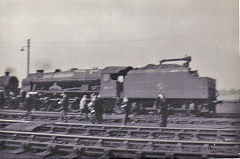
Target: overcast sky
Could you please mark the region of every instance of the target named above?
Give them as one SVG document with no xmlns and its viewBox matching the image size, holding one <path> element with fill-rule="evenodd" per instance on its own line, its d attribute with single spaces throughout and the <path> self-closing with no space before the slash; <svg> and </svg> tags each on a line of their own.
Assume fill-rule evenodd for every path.
<svg viewBox="0 0 240 159">
<path fill-rule="evenodd" d="M 118 65 L 139 67 L 151 63 L 157 64 L 162 58 L 181 58 L 186 54 L 192 56 L 191 68 L 199 70 L 200 76 L 209 76 L 217 79 L 217 86 L 219 89 L 226 88 L 240 88 L 240 60 L 239 49 L 238 0 L 49 0 L 0 0 L 0 74 L 3 75 L 6 70 L 10 70 L 21 79 L 26 76 L 27 58 L 27 53 L 18 51 L 26 44 L 26 39 L 31 38 L 31 73 L 38 69 L 44 69 L 51 72 L 57 68 L 67 70 L 74 67 L 81 68 L 88 68 L 97 67 L 102 68 L 106 66 Z"/>
</svg>

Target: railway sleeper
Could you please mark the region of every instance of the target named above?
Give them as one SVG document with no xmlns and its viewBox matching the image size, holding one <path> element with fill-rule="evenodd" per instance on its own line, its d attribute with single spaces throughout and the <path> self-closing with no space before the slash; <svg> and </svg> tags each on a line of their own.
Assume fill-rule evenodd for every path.
<svg viewBox="0 0 240 159">
<path fill-rule="evenodd" d="M 220 135 L 219 137 L 222 141 L 227 142 L 236 142 L 240 141 L 239 136 L 237 135 Z"/>
<path fill-rule="evenodd" d="M 141 152 L 141 154 L 139 158 L 151 158 L 166 159 L 167 157 L 169 155 L 163 152 L 153 152 L 155 153 L 151 152 Z"/>
<path fill-rule="evenodd" d="M 108 133 L 109 136 L 113 137 L 117 137 L 130 136 L 128 133 L 128 131 L 122 130 L 109 130 Z"/>
<path fill-rule="evenodd" d="M 121 150 L 111 150 L 109 154 L 109 157 L 112 158 L 135 158 L 135 157 L 137 153 L 137 151 L 125 150 L 127 149 L 123 150 L 125 149 Z"/>
<path fill-rule="evenodd" d="M 179 145 L 181 151 L 184 152 L 206 152 L 207 148 L 206 145 L 202 144 L 194 143 L 181 143 L 183 144 Z"/>
<path fill-rule="evenodd" d="M 159 132 L 160 131 L 164 133 L 178 133 L 184 131 L 180 129 L 178 129 L 164 128 L 159 128 Z"/>
<path fill-rule="evenodd" d="M 165 151 L 172 151 L 170 152 L 175 151 L 178 149 L 177 142 L 176 143 L 170 142 L 164 142 L 166 143 L 158 142 L 153 142 L 152 146 L 153 150 L 162 151 L 162 150 Z"/>
<path fill-rule="evenodd" d="M 209 144 L 208 148 L 211 153 L 230 153 L 235 154 L 233 153 L 239 152 L 240 148 L 240 147 L 239 145 L 235 145 L 227 144 L 229 145 L 214 144 Z"/>
<path fill-rule="evenodd" d="M 102 142 L 102 146 L 112 148 L 119 148 L 117 147 L 123 148 L 127 148 L 127 146 L 128 142 L 123 141 L 119 140 L 114 140 L 108 141 L 110 140 L 104 140 L 103 138 Z"/>
<path fill-rule="evenodd" d="M 51 136 L 37 135 L 35 135 L 33 139 L 33 141 L 42 142 L 49 142 L 53 140 Z M 54 138 L 54 140 L 55 140 L 55 139 Z"/>
<path fill-rule="evenodd" d="M 177 153 L 173 155 L 173 158 L 178 159 L 184 159 L 188 158 L 193 159 L 202 159 L 203 157 L 203 155 L 199 154 L 179 154 Z"/>
<path fill-rule="evenodd" d="M 200 141 L 202 140 L 206 140 L 209 141 L 207 140 L 215 141 L 217 137 L 217 134 L 197 134 L 196 139 L 197 137 L 199 141 L 200 139 Z"/>
<path fill-rule="evenodd" d="M 100 129 L 91 129 L 89 130 L 88 131 L 88 135 L 90 135 L 97 136 L 95 135 L 100 136 L 106 136 L 107 132 L 106 130 Z"/>
<path fill-rule="evenodd" d="M 34 154 L 38 156 L 45 157 L 47 157 L 57 153 L 58 152 L 56 148 L 56 145 L 54 144 L 48 144 L 46 147 L 46 149 L 43 149 L 43 150 L 39 152 L 35 152 Z M 31 148 L 35 150 L 36 148 L 36 146 L 35 148 L 32 144 Z"/>
<path fill-rule="evenodd" d="M 66 133 L 67 132 L 67 128 L 61 127 L 53 127 L 52 130 L 52 132 L 61 133 Z"/>
<path fill-rule="evenodd" d="M 13 151 L 11 152 L 18 151 L 21 149 L 22 152 L 22 147 L 24 146 L 20 146 L 24 144 L 20 141 L 17 141 L 7 140 L 1 143 L 4 145 L 0 146 L 3 148 L 1 149 L 7 149 Z"/>
<path fill-rule="evenodd" d="M 128 136 L 136 138 L 147 138 L 151 137 L 151 132 L 145 132 L 133 131 L 129 131 L 128 134 Z"/>
<path fill-rule="evenodd" d="M 175 138 L 176 134 L 175 136 L 175 133 L 167 133 L 157 132 L 153 132 L 152 135 L 154 139 L 170 139 Z"/>
<path fill-rule="evenodd" d="M 23 140 L 32 140 L 34 136 L 35 135 L 23 134 L 16 134 L 14 138 L 14 140 L 20 140 L 18 139 Z"/>
<path fill-rule="evenodd" d="M 17 134 L 1 133 L 0 134 L 0 139 L 11 139 L 15 138 Z"/>
<path fill-rule="evenodd" d="M 191 140 L 195 139 L 195 134 L 187 133 L 179 133 L 177 136 L 179 140 Z"/>
<path fill-rule="evenodd" d="M 75 134 L 88 135 L 88 133 L 87 129 L 81 128 L 69 128 L 68 131 L 69 134 Z"/>
<path fill-rule="evenodd" d="M 126 145 L 128 149 L 152 149 L 152 142 L 142 141 L 128 141 L 127 145 Z"/>
<path fill-rule="evenodd" d="M 230 123 L 232 124 L 230 125 L 237 126 L 239 127 L 240 126 L 240 122 L 239 121 L 235 121 Z"/>
<path fill-rule="evenodd" d="M 87 146 L 91 146 L 95 145 L 98 141 L 98 139 L 83 138 L 79 138 L 79 139 L 76 144 L 77 145 Z"/>
<path fill-rule="evenodd" d="M 58 136 L 56 136 L 54 140 L 55 143 L 64 144 L 75 143 L 77 141 L 76 138 L 72 137 L 73 138 L 68 137 Z"/>
<path fill-rule="evenodd" d="M 85 158 L 83 157 L 99 158 L 104 156 L 104 153 L 105 155 L 104 149 L 95 147 L 90 148 L 89 146 L 88 148 L 82 147 L 80 150 L 81 157 Z"/>
</svg>

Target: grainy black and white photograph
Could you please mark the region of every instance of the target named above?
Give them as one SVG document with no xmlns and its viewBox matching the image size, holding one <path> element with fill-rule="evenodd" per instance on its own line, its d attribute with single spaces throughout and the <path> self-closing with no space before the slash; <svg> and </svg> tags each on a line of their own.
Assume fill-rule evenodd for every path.
<svg viewBox="0 0 240 159">
<path fill-rule="evenodd" d="M 0 159 L 14 159 L 18 158 L 29 159 L 67 159 L 71 158 L 82 159 L 109 159 L 121 158 L 136 159 L 193 159 L 240 158 L 240 69 L 239 34 L 239 0 L 47 0 L 0 0 Z"/>
</svg>

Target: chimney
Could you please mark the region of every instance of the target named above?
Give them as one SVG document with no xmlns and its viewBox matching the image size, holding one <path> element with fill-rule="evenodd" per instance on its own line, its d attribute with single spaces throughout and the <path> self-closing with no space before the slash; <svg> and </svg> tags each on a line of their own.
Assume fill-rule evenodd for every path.
<svg viewBox="0 0 240 159">
<path fill-rule="evenodd" d="M 62 71 L 59 69 L 55 69 L 55 73 L 60 72 Z"/>
<path fill-rule="evenodd" d="M 5 72 L 5 76 L 9 76 L 10 72 Z"/>
<path fill-rule="evenodd" d="M 44 70 L 38 70 L 35 72 L 40 73 L 44 73 Z"/>
</svg>

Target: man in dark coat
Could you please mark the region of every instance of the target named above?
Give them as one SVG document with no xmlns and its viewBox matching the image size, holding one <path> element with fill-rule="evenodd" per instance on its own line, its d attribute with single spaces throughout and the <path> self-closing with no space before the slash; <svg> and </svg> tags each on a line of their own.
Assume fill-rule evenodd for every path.
<svg viewBox="0 0 240 159">
<path fill-rule="evenodd" d="M 0 108 L 3 108 L 4 106 L 5 98 L 3 90 L 0 90 Z"/>
<path fill-rule="evenodd" d="M 19 96 L 18 94 L 16 98 L 17 100 L 17 104 L 18 108 L 23 109 L 24 109 L 26 97 L 26 92 L 23 90 L 22 89 L 19 93 Z"/>
<path fill-rule="evenodd" d="M 166 127 L 167 125 L 168 109 L 168 105 L 164 96 L 163 93 L 160 93 L 156 99 L 156 105 L 160 111 L 161 120 L 160 127 Z"/>
<path fill-rule="evenodd" d="M 26 115 L 27 117 L 31 112 L 31 110 L 33 106 L 35 103 L 34 104 L 35 98 L 34 100 L 34 95 L 29 92 L 26 94 L 26 102 L 25 109 L 27 110 Z"/>
<path fill-rule="evenodd" d="M 102 115 L 103 115 L 103 111 L 102 100 L 100 95 L 98 95 L 98 97 L 96 99 L 94 106 L 95 113 L 96 119 L 98 123 L 101 123 L 103 118 Z"/>
<path fill-rule="evenodd" d="M 17 99 L 15 94 L 12 92 L 10 92 L 9 95 L 9 100 L 10 106 L 8 106 L 12 109 L 16 109 L 18 107 L 17 103 Z"/>
</svg>

